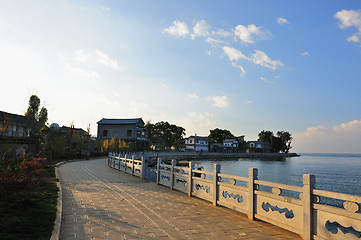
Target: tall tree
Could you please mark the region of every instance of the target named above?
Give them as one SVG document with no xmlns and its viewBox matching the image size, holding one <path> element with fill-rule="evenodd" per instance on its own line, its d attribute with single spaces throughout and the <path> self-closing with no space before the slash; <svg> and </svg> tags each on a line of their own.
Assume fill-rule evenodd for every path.
<svg viewBox="0 0 361 240">
<path fill-rule="evenodd" d="M 270 142 L 271 146 L 271 152 L 275 152 L 276 153 L 281 152 L 288 153 L 291 148 L 291 142 L 292 138 L 290 133 L 285 131 L 278 131 L 276 136 L 275 137 L 272 131 L 267 131 L 263 130 L 257 135 L 259 136 L 258 141 Z"/>
<path fill-rule="evenodd" d="M 40 100 L 38 96 L 36 95 L 32 95 L 29 100 L 29 103 L 27 111 L 26 111 L 25 115 L 28 119 L 28 124 L 30 128 L 30 137 L 36 144 L 38 152 L 39 150 L 40 145 L 44 144 L 45 138 L 44 139 L 45 136 L 41 133 L 44 128 L 48 119 L 48 112 L 46 108 L 42 107 L 39 112 L 40 104 Z"/>
<path fill-rule="evenodd" d="M 230 130 L 215 128 L 217 129 L 210 130 L 210 134 L 208 136 L 209 139 L 215 140 L 219 143 L 223 143 L 223 140 L 226 139 L 231 139 L 236 137 L 229 131 Z"/>
<path fill-rule="evenodd" d="M 293 138 L 292 137 L 290 133 L 285 131 L 279 131 L 278 130 L 277 135 L 282 141 L 283 145 L 281 151 L 286 153 L 290 152 L 288 151 L 292 148 L 291 146 L 291 142 Z"/>
<path fill-rule="evenodd" d="M 26 113 L 25 114 L 28 118 L 29 123 L 34 127 L 41 128 L 38 130 L 42 130 L 46 123 L 48 119 L 48 113 L 47 109 L 43 106 L 39 111 L 40 104 L 40 100 L 38 96 L 36 95 L 32 95 L 29 100 L 29 105 Z"/>
<path fill-rule="evenodd" d="M 274 135 L 272 131 L 268 131 L 262 130 L 258 135 L 258 141 L 268 142 L 271 143 L 271 139 Z"/>
<path fill-rule="evenodd" d="M 147 121 L 146 125 L 145 125 L 147 137 L 152 141 L 155 137 L 159 137 L 164 140 L 166 147 L 172 147 L 176 142 L 181 140 L 185 134 L 185 129 L 182 127 L 162 121 L 157 123 L 153 124 L 149 121 Z"/>
</svg>

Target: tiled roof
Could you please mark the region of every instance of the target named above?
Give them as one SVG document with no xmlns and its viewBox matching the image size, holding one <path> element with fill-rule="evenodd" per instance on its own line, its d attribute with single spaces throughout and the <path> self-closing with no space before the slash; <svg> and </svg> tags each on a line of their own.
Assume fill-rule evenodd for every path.
<svg viewBox="0 0 361 240">
<path fill-rule="evenodd" d="M 208 137 L 195 136 L 191 136 L 187 138 L 184 139 L 186 139 L 193 138 L 201 140 L 208 140 Z"/>
<path fill-rule="evenodd" d="M 118 124 L 126 125 L 135 124 L 141 121 L 142 121 L 144 125 L 142 118 L 129 119 L 109 119 L 103 118 L 103 119 L 97 122 L 97 124 L 101 124 L 120 125 Z"/>
<path fill-rule="evenodd" d="M 9 113 L 1 111 L 0 112 L 0 121 L 3 121 L 5 119 L 9 121 L 11 123 L 15 123 L 23 125 L 27 125 L 28 123 L 28 118 L 25 116 Z"/>
</svg>

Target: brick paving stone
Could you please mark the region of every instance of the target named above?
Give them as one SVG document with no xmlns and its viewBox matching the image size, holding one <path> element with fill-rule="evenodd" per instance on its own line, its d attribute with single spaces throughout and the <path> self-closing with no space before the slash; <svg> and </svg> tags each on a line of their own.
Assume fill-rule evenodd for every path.
<svg viewBox="0 0 361 240">
<path fill-rule="evenodd" d="M 84 161 L 77 161 L 61 165 L 58 170 L 63 192 L 63 218 L 60 239 L 64 240 L 73 239 L 211 239 L 301 239 L 299 236 L 264 222 L 250 221 L 246 216 L 226 208 L 213 206 L 210 202 L 195 198 L 191 198 L 184 194 L 156 184 L 107 167 L 105 159 Z"/>
</svg>

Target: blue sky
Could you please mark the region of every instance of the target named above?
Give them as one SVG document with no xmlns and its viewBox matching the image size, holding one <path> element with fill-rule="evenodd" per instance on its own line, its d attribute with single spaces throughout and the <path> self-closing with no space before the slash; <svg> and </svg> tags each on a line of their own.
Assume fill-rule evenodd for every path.
<svg viewBox="0 0 361 240">
<path fill-rule="evenodd" d="M 92 134 L 96 134 L 96 122 L 103 118 L 127 118 L 142 117 L 144 121 L 150 120 L 154 123 L 162 120 L 185 127 L 187 135 L 208 135 L 210 129 L 218 128 L 227 129 L 236 135 L 245 135 L 247 140 L 255 140 L 261 130 L 289 131 L 294 137 L 292 150 L 298 152 L 338 152 L 361 153 L 361 113 L 359 109 L 361 102 L 360 86 L 361 66 L 361 1 L 148 1 L 15 1 L 0 1 L 0 75 L 2 90 L 0 97 L 0 109 L 11 113 L 24 114 L 30 95 L 37 94 L 49 111 L 49 122 L 69 126 L 71 122 L 85 130 L 90 122 Z"/>
</svg>

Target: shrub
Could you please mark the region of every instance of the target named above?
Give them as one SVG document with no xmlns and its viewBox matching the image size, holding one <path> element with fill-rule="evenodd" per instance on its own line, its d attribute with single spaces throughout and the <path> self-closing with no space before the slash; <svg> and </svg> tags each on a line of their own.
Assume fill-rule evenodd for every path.
<svg viewBox="0 0 361 240">
<path fill-rule="evenodd" d="M 39 185 L 40 178 L 44 173 L 43 165 L 45 160 L 44 159 L 16 158 L 5 158 L 1 160 L 0 167 L 0 195 L 5 198 L 26 198 L 27 193 L 32 191 Z"/>
</svg>

